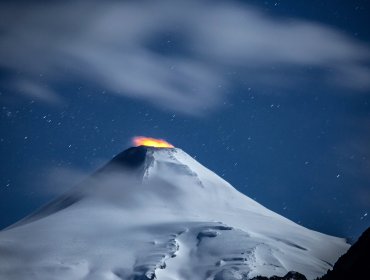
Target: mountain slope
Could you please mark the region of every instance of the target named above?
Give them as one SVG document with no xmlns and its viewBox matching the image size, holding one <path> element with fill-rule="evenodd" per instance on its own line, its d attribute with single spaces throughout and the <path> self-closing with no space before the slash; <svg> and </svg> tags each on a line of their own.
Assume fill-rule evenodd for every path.
<svg viewBox="0 0 370 280">
<path fill-rule="evenodd" d="M 349 247 L 344 240 L 309 230 L 271 211 L 239 192 L 221 178 L 200 164 L 180 149 L 172 148 L 161 149 L 140 146 L 126 150 L 75 189 L 0 233 L 0 279 L 125 279 L 132 280 L 157 278 L 163 280 L 200 279 L 249 279 L 260 275 L 269 277 L 273 275 L 282 276 L 293 270 L 302 273 L 310 280 L 325 273 L 331 266 Z"/>
</svg>

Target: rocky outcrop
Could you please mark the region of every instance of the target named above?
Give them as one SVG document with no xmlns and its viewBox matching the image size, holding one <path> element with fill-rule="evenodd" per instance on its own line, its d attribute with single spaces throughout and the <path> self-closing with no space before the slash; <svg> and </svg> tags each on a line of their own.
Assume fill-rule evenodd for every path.
<svg viewBox="0 0 370 280">
<path fill-rule="evenodd" d="M 370 272 L 369 268 L 370 262 L 370 228 L 368 228 L 361 236 L 355 244 L 342 256 L 338 260 L 335 264 L 332 270 L 329 270 L 327 274 L 317 280 L 337 280 L 366 279 L 370 279 Z"/>
<path fill-rule="evenodd" d="M 252 280 L 307 280 L 305 276 L 299 272 L 291 271 L 286 274 L 286 275 L 281 277 L 277 276 L 273 276 L 269 278 L 270 277 L 258 276 L 251 279 Z"/>
</svg>

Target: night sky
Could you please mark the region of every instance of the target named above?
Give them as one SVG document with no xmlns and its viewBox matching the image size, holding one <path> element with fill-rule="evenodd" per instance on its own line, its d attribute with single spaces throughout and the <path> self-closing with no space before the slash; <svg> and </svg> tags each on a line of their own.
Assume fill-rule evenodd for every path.
<svg viewBox="0 0 370 280">
<path fill-rule="evenodd" d="M 133 136 L 142 135 L 166 139 L 224 178 L 240 191 L 272 210 L 308 228 L 354 240 L 370 225 L 370 104 L 370 5 L 369 1 L 164 1 L 110 1 L 4 1 L 0 3 L 0 98 L 1 102 L 0 229 L 10 225 L 68 189 L 128 147 Z"/>
</svg>

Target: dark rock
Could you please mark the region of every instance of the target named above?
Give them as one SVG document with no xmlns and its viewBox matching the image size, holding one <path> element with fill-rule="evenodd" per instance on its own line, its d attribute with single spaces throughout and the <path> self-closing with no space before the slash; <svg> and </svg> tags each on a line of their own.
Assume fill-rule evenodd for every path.
<svg viewBox="0 0 370 280">
<path fill-rule="evenodd" d="M 203 238 L 213 238 L 218 236 L 219 232 L 212 230 L 207 229 L 209 230 L 204 230 L 198 233 L 197 237 L 198 243 L 197 245 L 199 245 Z"/>
<path fill-rule="evenodd" d="M 255 277 L 250 280 L 307 280 L 305 276 L 299 272 L 291 271 L 286 274 L 286 275 L 281 277 L 277 276 L 273 276 L 269 278 L 268 277 L 260 276 Z"/>
<path fill-rule="evenodd" d="M 149 148 L 142 146 L 138 146 L 140 147 L 132 147 L 122 152 L 113 158 L 110 162 L 106 167 L 110 167 L 110 165 L 121 166 L 134 169 L 144 164 L 147 154 L 147 152 Z"/>
<path fill-rule="evenodd" d="M 333 270 L 329 270 L 327 274 L 320 278 L 320 280 L 337 280 L 366 279 L 370 279 L 370 272 L 369 268 L 370 262 L 370 228 L 368 228 L 361 236 L 355 244 L 349 249 L 347 253 L 340 257 L 333 267 Z"/>
</svg>

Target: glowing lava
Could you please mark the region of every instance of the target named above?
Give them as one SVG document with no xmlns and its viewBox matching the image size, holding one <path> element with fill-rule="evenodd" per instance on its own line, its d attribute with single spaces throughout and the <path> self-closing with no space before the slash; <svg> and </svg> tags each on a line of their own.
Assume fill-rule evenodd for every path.
<svg viewBox="0 0 370 280">
<path fill-rule="evenodd" d="M 138 146 L 146 146 L 162 148 L 174 148 L 174 146 L 166 141 L 162 139 L 157 139 L 148 137 L 140 136 L 136 136 L 138 137 L 134 137 L 132 140 L 133 145 Z"/>
</svg>

